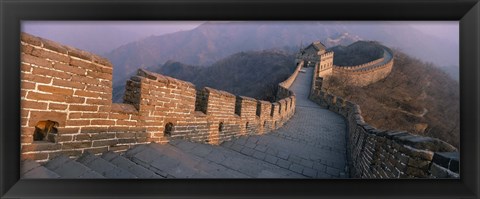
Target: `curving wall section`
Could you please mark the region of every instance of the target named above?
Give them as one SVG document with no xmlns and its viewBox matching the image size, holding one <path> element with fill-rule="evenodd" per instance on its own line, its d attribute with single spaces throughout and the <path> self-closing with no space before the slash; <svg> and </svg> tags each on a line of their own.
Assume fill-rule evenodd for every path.
<svg viewBox="0 0 480 199">
<path fill-rule="evenodd" d="M 21 158 L 45 161 L 61 154 L 72 156 L 78 156 L 87 151 L 96 154 L 108 151 L 124 151 L 135 145 L 153 142 L 165 143 L 172 139 L 185 139 L 197 142 L 216 144 L 243 135 L 262 134 L 281 127 L 295 113 L 295 94 L 288 89 L 295 79 L 303 63 L 299 63 L 294 73 L 286 80 L 279 84 L 278 93 L 279 100 L 274 103 L 231 94 L 227 92 L 209 88 L 197 89 L 190 83 L 140 69 L 136 74 L 127 81 L 123 104 L 112 103 L 112 65 L 109 61 L 94 54 L 63 45 L 22 32 L 21 40 Z M 58 122 L 57 132 L 51 134 L 48 140 L 35 141 L 33 136 L 39 123 L 47 120 Z"/>
<path fill-rule="evenodd" d="M 346 83 L 359 86 L 366 86 L 370 84 L 378 81 L 387 77 L 390 73 L 393 67 L 394 59 L 393 52 L 388 48 L 384 47 L 386 53 L 389 53 L 387 60 L 385 60 L 385 56 L 381 58 L 364 64 L 353 66 L 332 66 L 332 75 L 340 78 L 346 80 Z"/>
<path fill-rule="evenodd" d="M 459 153 L 457 149 L 451 145 L 439 139 L 414 135 L 407 132 L 399 131 L 388 131 L 377 129 L 366 123 L 361 115 L 361 110 L 359 106 L 349 101 L 325 92 L 321 91 L 322 78 L 314 73 L 311 90 L 309 98 L 320 105 L 343 116 L 346 120 L 348 125 L 347 152 L 350 173 L 351 177 L 364 178 L 459 178 Z"/>
</svg>

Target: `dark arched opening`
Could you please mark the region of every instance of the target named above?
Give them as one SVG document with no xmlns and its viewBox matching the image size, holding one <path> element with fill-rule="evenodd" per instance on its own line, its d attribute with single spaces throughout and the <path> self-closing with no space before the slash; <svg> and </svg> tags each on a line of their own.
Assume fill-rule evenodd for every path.
<svg viewBox="0 0 480 199">
<path fill-rule="evenodd" d="M 164 136 L 168 137 L 171 136 L 171 135 L 173 131 L 173 124 L 170 122 L 166 124 L 165 127 L 164 132 Z"/>
</svg>

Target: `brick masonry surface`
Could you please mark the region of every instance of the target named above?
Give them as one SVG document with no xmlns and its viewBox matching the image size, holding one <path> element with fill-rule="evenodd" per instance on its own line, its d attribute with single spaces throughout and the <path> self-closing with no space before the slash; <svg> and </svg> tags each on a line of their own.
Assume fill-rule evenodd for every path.
<svg viewBox="0 0 480 199">
<path fill-rule="evenodd" d="M 135 146 L 122 154 L 110 152 L 97 156 L 87 153 L 75 160 L 69 159 L 63 156 L 59 156 L 42 166 L 33 162 L 24 162 L 22 172 L 22 178 L 348 178 L 346 158 L 346 124 L 342 116 L 323 108 L 307 99 L 311 84 L 312 68 L 308 68 L 306 73 L 299 73 L 297 78 L 292 82 L 291 90 L 296 93 L 298 101 L 296 114 L 280 128 L 269 133 L 261 135 L 244 135 L 230 141 L 226 141 L 219 145 L 212 145 L 192 142 L 182 139 L 175 139 L 165 144 L 152 144 Z"/>
<path fill-rule="evenodd" d="M 347 141 L 347 156 L 349 164 L 350 176 L 358 178 L 459 178 L 459 153 L 457 149 L 451 145 L 439 139 L 411 134 L 407 132 L 403 132 L 377 129 L 366 123 L 361 115 L 361 110 L 359 106 L 349 101 L 325 92 L 321 90 L 322 77 L 314 74 L 309 99 L 324 107 L 343 116 L 347 121 L 348 126 Z M 314 69 L 317 71 L 318 67 Z"/>
<path fill-rule="evenodd" d="M 21 157 L 24 161 L 23 176 L 34 176 L 39 173 L 44 176 L 57 177 L 147 177 L 191 177 L 198 172 L 196 177 L 222 170 L 228 170 L 228 176 L 243 177 L 313 177 L 327 178 L 334 177 L 382 178 L 442 178 L 459 177 L 459 156 L 456 148 L 438 139 L 413 135 L 406 132 L 386 131 L 373 128 L 364 122 L 358 105 L 321 91 L 322 78 L 317 75 L 318 67 L 305 69 L 306 73 L 300 71 L 304 62 L 299 63 L 292 76 L 279 84 L 277 96 L 279 100 L 273 103 L 235 95 L 210 88 L 197 88 L 191 83 L 142 70 L 128 80 L 123 104 L 111 103 L 112 89 L 112 65 L 108 60 L 90 53 L 30 35 L 21 33 Z M 58 130 L 46 141 L 33 141 L 36 123 L 46 120 L 58 121 Z M 168 150 L 176 151 L 177 155 L 169 155 Z M 76 168 L 70 172 L 68 168 Z"/>
<path fill-rule="evenodd" d="M 123 104 L 112 103 L 112 76 L 113 66 L 109 61 L 97 55 L 24 33 L 21 33 L 21 158 L 44 161 L 63 155 L 78 157 L 85 152 L 100 154 L 109 151 L 125 151 L 138 144 L 165 143 L 172 139 L 183 139 L 199 143 L 218 144 L 245 135 L 260 135 L 279 128 L 294 115 L 296 98 L 293 92 L 288 89 L 295 79 L 303 63 L 298 64 L 293 74 L 279 85 L 278 101 L 273 103 L 235 95 L 211 88 L 197 88 L 191 83 L 147 71 L 141 69 L 126 82 L 126 90 Z M 34 141 L 35 126 L 41 121 L 47 120 L 58 122 L 57 132 L 48 137 L 48 141 Z"/>
</svg>

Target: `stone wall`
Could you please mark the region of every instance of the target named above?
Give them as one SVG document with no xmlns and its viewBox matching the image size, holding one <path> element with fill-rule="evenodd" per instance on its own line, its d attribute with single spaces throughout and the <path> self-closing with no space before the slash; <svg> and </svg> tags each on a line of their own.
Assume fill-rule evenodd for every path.
<svg viewBox="0 0 480 199">
<path fill-rule="evenodd" d="M 96 154 L 108 151 L 124 151 L 135 145 L 153 142 L 165 143 L 172 139 L 186 139 L 196 142 L 216 144 L 247 134 L 262 134 L 281 127 L 295 112 L 295 95 L 288 89 L 295 79 L 302 62 L 298 65 L 293 75 L 279 85 L 279 101 L 272 103 L 236 95 L 210 88 L 198 89 L 191 83 L 143 70 L 139 71 L 127 81 L 123 104 L 112 103 L 112 76 L 113 66 L 109 61 L 96 55 L 24 33 L 21 33 L 21 158 L 45 161 L 61 154 L 72 156 L 78 156 L 87 151 Z M 34 141 L 33 135 L 38 122 L 48 120 L 58 122 L 57 132 L 52 134 L 49 140 Z"/>
<path fill-rule="evenodd" d="M 384 57 L 364 64 L 353 66 L 332 66 L 332 75 L 345 80 L 347 84 L 350 84 L 358 86 L 366 86 L 372 83 L 376 82 L 385 78 L 389 75 L 393 67 L 394 60 L 393 56 L 393 52 L 388 48 L 384 47 L 385 50 L 391 55 L 391 59 L 385 63 L 379 64 L 384 61 Z"/>
<path fill-rule="evenodd" d="M 457 149 L 451 145 L 439 139 L 414 135 L 407 132 L 399 131 L 381 130 L 373 127 L 366 123 L 361 115 L 361 110 L 359 106 L 349 101 L 325 92 L 321 91 L 321 83 L 323 79 L 314 73 L 312 87 L 309 98 L 320 105 L 343 116 L 346 120 L 348 125 L 347 152 L 351 177 L 362 178 L 459 178 L 459 153 Z"/>
<path fill-rule="evenodd" d="M 320 55 L 320 62 L 317 64 L 319 65 L 318 70 L 318 75 L 322 77 L 324 77 L 332 74 L 333 62 L 334 57 L 334 53 L 333 51 L 331 52 L 327 52 L 325 53 Z"/>
</svg>

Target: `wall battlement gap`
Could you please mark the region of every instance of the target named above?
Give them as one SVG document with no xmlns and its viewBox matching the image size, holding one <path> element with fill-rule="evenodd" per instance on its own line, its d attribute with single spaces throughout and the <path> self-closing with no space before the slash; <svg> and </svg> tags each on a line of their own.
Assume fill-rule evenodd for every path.
<svg viewBox="0 0 480 199">
<path fill-rule="evenodd" d="M 457 149 L 451 145 L 441 140 L 434 138 L 421 136 L 402 131 L 381 130 L 373 127 L 366 123 L 361 114 L 361 109 L 359 105 L 321 90 L 321 86 L 323 79 L 315 71 L 313 78 L 309 99 L 326 108 L 343 116 L 346 120 L 348 124 L 347 153 L 351 177 L 364 178 L 459 178 L 459 153 Z M 318 72 L 318 65 L 314 70 Z"/>
<path fill-rule="evenodd" d="M 46 161 L 62 154 L 79 157 L 84 151 L 98 154 L 108 151 L 124 151 L 138 144 L 146 144 L 152 142 L 165 143 L 172 139 L 185 139 L 195 142 L 218 144 L 242 135 L 263 134 L 279 128 L 295 113 L 295 95 L 289 88 L 295 79 L 303 62 L 299 64 L 291 76 L 279 84 L 278 101 L 273 103 L 242 96 L 236 96 L 230 93 L 206 87 L 199 90 L 191 83 L 141 69 L 127 81 L 123 104 L 112 103 L 112 78 L 113 66 L 108 60 L 97 55 L 24 33 L 21 33 L 21 158 Z M 45 120 L 57 121 L 59 125 L 52 141 L 34 141 L 33 136 L 37 123 Z M 173 124 L 172 132 L 164 132 L 167 124 Z"/>
</svg>

